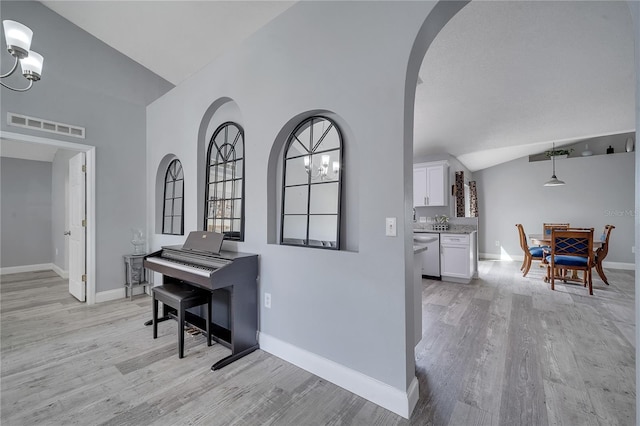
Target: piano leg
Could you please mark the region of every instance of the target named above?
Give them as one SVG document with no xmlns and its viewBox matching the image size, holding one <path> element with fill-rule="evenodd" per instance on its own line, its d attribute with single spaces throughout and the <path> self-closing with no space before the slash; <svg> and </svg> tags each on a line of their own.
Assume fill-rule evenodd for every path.
<svg viewBox="0 0 640 426">
<path fill-rule="evenodd" d="M 211 368 L 212 372 L 218 370 L 235 361 L 251 353 L 259 348 L 259 344 L 249 348 L 245 350 L 235 354 L 233 354 L 222 359 L 215 363 Z"/>
<path fill-rule="evenodd" d="M 156 323 L 162 322 L 165 321 L 172 319 L 171 317 L 166 314 L 164 305 L 163 304 L 162 312 L 162 316 L 159 318 L 157 318 Z M 145 322 L 144 325 L 147 326 L 153 325 L 153 319 L 152 319 Z M 155 310 L 157 309 L 157 304 L 152 308 Z"/>
</svg>

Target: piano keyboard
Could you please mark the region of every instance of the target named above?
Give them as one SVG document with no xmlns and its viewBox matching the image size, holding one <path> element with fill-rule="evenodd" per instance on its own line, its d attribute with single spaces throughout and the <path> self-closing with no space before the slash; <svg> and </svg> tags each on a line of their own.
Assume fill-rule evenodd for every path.
<svg viewBox="0 0 640 426">
<path fill-rule="evenodd" d="M 163 258 L 159 257 L 151 257 L 146 259 L 147 262 L 165 266 L 184 271 L 198 275 L 206 277 L 210 277 L 212 272 L 218 268 L 197 265 L 190 263 L 188 264 L 172 260 L 167 260 Z"/>
</svg>

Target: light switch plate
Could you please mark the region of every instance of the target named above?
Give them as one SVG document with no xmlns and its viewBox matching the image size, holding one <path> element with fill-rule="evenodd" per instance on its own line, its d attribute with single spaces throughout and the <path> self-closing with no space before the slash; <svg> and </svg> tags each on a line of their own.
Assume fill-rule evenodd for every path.
<svg viewBox="0 0 640 426">
<path fill-rule="evenodd" d="M 397 231 L 396 227 L 397 227 L 396 223 L 396 218 L 394 217 L 388 217 L 390 218 L 386 218 L 386 236 L 393 236 L 393 237 L 397 236 Z"/>
</svg>

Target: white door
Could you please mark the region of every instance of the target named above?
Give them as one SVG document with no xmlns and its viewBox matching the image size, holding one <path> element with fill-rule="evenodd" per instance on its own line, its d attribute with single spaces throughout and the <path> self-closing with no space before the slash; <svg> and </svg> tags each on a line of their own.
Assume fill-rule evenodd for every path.
<svg viewBox="0 0 640 426">
<path fill-rule="evenodd" d="M 85 163 L 85 153 L 81 152 L 70 159 L 69 164 L 69 179 L 70 183 L 69 194 L 69 221 L 70 227 L 69 250 L 69 292 L 80 301 L 84 302 L 86 295 L 86 283 L 84 279 L 86 268 L 86 236 L 84 223 L 86 215 L 85 212 L 85 174 L 83 170 Z"/>
</svg>

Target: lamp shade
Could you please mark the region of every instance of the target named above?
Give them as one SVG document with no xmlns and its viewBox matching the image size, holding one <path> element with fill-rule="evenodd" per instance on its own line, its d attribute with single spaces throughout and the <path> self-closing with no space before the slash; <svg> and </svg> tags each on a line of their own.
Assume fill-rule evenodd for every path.
<svg viewBox="0 0 640 426">
<path fill-rule="evenodd" d="M 32 30 L 26 26 L 18 22 L 10 20 L 4 20 L 3 23 L 4 32 L 8 49 L 11 54 L 20 58 L 27 56 L 30 48 L 33 34 Z"/>
<path fill-rule="evenodd" d="M 544 186 L 560 186 L 565 185 L 565 182 L 558 179 L 555 174 L 553 174 L 551 179 L 544 184 Z"/>
<path fill-rule="evenodd" d="M 31 51 L 27 57 L 20 59 L 20 63 L 22 70 L 23 75 L 30 80 L 38 81 L 41 77 L 43 65 L 43 56 L 35 52 Z"/>
<path fill-rule="evenodd" d="M 553 170 L 551 179 L 544 184 L 544 186 L 552 187 L 565 185 L 565 182 L 560 180 L 556 177 L 555 170 L 555 143 L 553 143 L 552 146 L 551 156 L 552 164 L 552 170 Z"/>
</svg>

